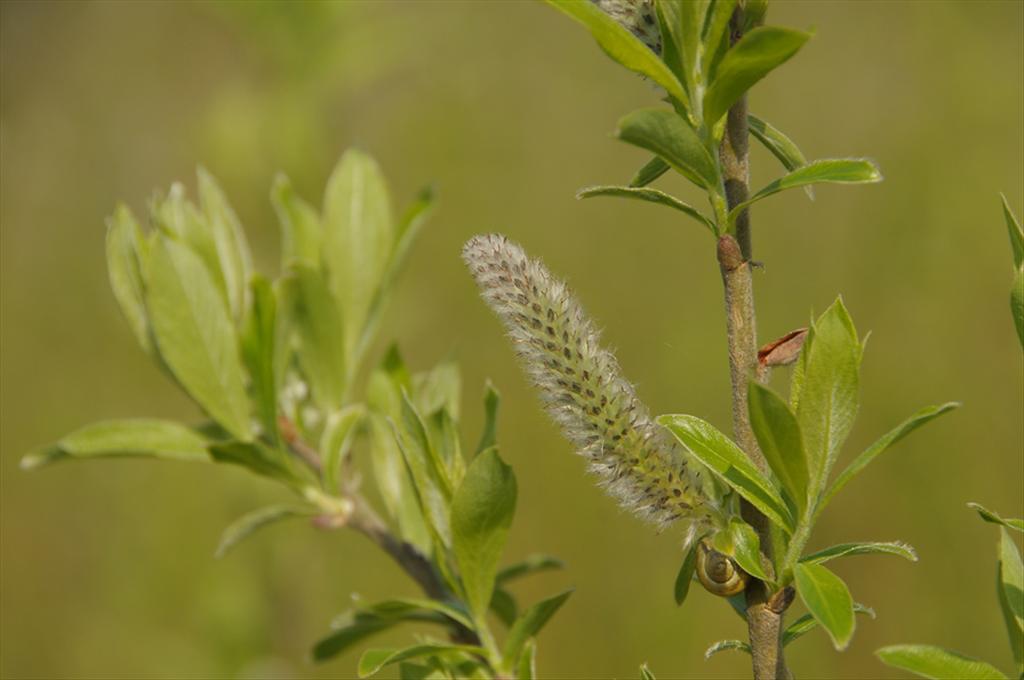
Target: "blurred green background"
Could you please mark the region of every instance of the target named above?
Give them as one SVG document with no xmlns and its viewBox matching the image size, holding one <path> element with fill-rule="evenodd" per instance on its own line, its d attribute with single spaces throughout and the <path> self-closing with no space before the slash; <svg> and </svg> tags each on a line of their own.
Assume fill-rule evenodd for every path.
<svg viewBox="0 0 1024 680">
<path fill-rule="evenodd" d="M 540 674 L 560 678 L 632 677 L 643 660 L 662 678 L 745 676 L 748 660 L 738 655 L 700 656 L 710 641 L 744 635 L 743 623 L 720 601 L 699 591 L 679 610 L 670 598 L 680 543 L 678 530 L 655 535 L 602 496 L 542 412 L 458 258 L 461 242 L 476 232 L 501 229 L 570 280 L 654 412 L 690 412 L 728 428 L 729 400 L 720 283 L 710 238 L 696 225 L 657 207 L 603 199 L 579 203 L 572 196 L 584 184 L 625 182 L 646 157 L 609 136 L 619 115 L 654 102 L 653 88 L 610 63 L 579 27 L 537 2 L 450 2 L 343 3 L 1 3 L 0 8 L 2 294 L 2 546 L 0 672 L 6 678 L 350 677 L 357 652 L 316 668 L 305 660 L 310 645 L 351 599 L 415 594 L 414 586 L 362 537 L 294 525 L 271 528 L 220 562 L 211 557 L 221 529 L 235 517 L 283 494 L 269 483 L 221 467 L 133 461 L 62 465 L 30 474 L 17 469 L 21 454 L 89 421 L 118 416 L 196 417 L 196 412 L 135 345 L 108 289 L 103 252 L 104 218 L 120 198 L 140 212 L 153 189 L 192 178 L 200 161 L 220 178 L 244 221 L 262 268 L 275 272 L 279 232 L 267 197 L 274 171 L 283 170 L 314 203 L 342 149 L 356 144 L 378 157 L 401 204 L 429 181 L 440 191 L 440 209 L 418 243 L 382 336 L 398 338 L 411 364 L 422 369 L 453 351 L 464 367 L 466 433 L 474 438 L 483 418 L 477 396 L 489 376 L 503 392 L 500 440 L 520 479 L 520 502 L 507 557 L 552 551 L 569 567 L 518 586 L 526 601 L 575 583 L 578 591 L 541 637 Z M 993 585 L 996 531 L 964 506 L 974 499 L 1008 516 L 1024 513 L 1023 359 L 1008 314 L 1011 259 L 997 191 L 1021 214 L 1024 148 L 1024 4 L 1017 2 L 776 2 L 769 21 L 817 31 L 803 52 L 755 90 L 750 108 L 792 135 L 809 157 L 867 155 L 879 162 L 887 181 L 875 187 L 820 187 L 814 204 L 796 190 L 759 204 L 754 213 L 760 333 L 765 341 L 800 325 L 841 291 L 861 331 L 874 331 L 864 366 L 861 413 L 847 456 L 924 404 L 960 399 L 965 407 L 903 442 L 829 507 L 810 548 L 859 539 L 907 540 L 919 549 L 920 563 L 864 556 L 837 565 L 858 599 L 878 610 L 878 621 L 862 619 L 850 650 L 837 655 L 820 632 L 791 647 L 792 665 L 800 678 L 892 677 L 871 652 L 889 642 L 931 642 L 1011 666 Z M 755 186 L 779 174 L 777 163 L 759 148 L 752 152 Z M 697 201 L 676 178 L 660 184 Z"/>
</svg>

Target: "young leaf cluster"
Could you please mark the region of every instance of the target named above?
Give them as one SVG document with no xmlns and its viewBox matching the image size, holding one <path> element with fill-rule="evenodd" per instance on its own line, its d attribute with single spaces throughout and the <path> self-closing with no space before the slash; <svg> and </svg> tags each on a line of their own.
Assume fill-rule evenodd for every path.
<svg viewBox="0 0 1024 680">
<path fill-rule="evenodd" d="M 298 498 L 255 510 L 225 529 L 216 554 L 222 556 L 257 530 L 288 518 L 310 518 L 320 528 L 349 527 L 370 537 L 414 579 L 427 597 L 390 600 L 344 613 L 314 650 L 316 660 L 325 660 L 376 633 L 404 621 L 437 623 L 446 635 L 402 650 L 367 650 L 358 665 L 361 677 L 398 663 L 404 677 L 424 677 L 438 670 L 445 677 L 530 677 L 534 676 L 535 636 L 568 597 L 567 591 L 521 611 L 507 585 L 516 578 L 561 564 L 544 555 L 498 570 L 517 495 L 514 473 L 498 456 L 496 445 L 497 392 L 489 385 L 484 400 L 486 423 L 474 455 L 464 456 L 459 425 L 460 375 L 455 362 L 443 362 L 425 373 L 411 374 L 394 347 L 370 376 L 362 399 L 355 388 L 397 276 L 434 202 L 425 190 L 400 219 L 393 216 L 389 191 L 376 161 L 356 149 L 344 154 L 330 178 L 320 212 L 297 196 L 285 176 L 277 177 L 270 196 L 282 229 L 281 275 L 273 281 L 253 271 L 245 234 L 233 209 L 209 172 L 199 169 L 199 205 L 189 202 L 180 183 L 151 200 L 147 231 L 123 204 L 108 221 L 107 258 L 113 292 L 140 345 L 209 419 L 195 427 L 153 418 L 106 421 L 89 425 L 22 459 L 25 469 L 69 459 L 128 456 L 233 464 L 281 484 Z M 353 450 L 365 448 L 387 519 L 381 518 L 360 491 Z M 492 611 L 509 630 L 499 647 L 487 618 Z"/>
</svg>

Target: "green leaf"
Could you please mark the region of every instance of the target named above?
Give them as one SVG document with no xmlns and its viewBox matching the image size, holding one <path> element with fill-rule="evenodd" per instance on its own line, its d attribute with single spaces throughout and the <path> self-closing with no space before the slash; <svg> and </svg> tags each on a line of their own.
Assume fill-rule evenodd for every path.
<svg viewBox="0 0 1024 680">
<path fill-rule="evenodd" d="M 761 200 L 790 188 L 815 184 L 872 184 L 882 181 L 882 174 L 872 162 L 861 159 L 826 159 L 819 161 L 812 161 L 764 186 L 758 193 L 729 211 L 729 222 L 733 223 L 742 211 Z"/>
<path fill-rule="evenodd" d="M 733 223 L 741 212 L 754 203 L 764 198 L 788 189 L 823 183 L 858 184 L 882 182 L 882 176 L 877 167 L 870 161 L 862 159 L 825 159 L 813 161 L 790 172 L 786 175 L 768 184 L 748 199 L 734 207 L 729 214 L 730 223 Z"/>
<path fill-rule="evenodd" d="M 976 503 L 970 502 L 967 506 L 977 511 L 983 520 L 987 522 L 1001 525 L 1011 529 L 1024 532 L 1024 519 L 1005 519 L 996 513 Z"/>
<path fill-rule="evenodd" d="M 394 431 L 385 416 L 375 413 L 369 416 L 369 421 L 372 445 L 370 450 L 375 480 L 385 507 L 390 517 L 396 522 L 400 536 L 425 554 L 431 554 L 430 537 L 412 480 Z"/>
<path fill-rule="evenodd" d="M 913 548 L 905 543 L 897 542 L 855 542 L 836 545 L 803 557 L 799 561 L 803 563 L 815 563 L 820 564 L 836 558 L 854 555 L 871 554 L 888 554 L 900 556 L 915 563 L 918 558 Z"/>
<path fill-rule="evenodd" d="M 715 77 L 703 99 L 704 119 L 708 127 L 712 127 L 745 92 L 770 72 L 793 56 L 811 36 L 807 33 L 778 27 L 759 27 L 749 32 L 727 51 L 717 67 Z"/>
<path fill-rule="evenodd" d="M 445 604 L 432 600 L 410 599 L 399 599 L 380 602 L 369 607 L 347 611 L 335 618 L 331 625 L 332 632 L 317 643 L 313 650 L 313 660 L 319 662 L 326 660 L 348 649 L 365 638 L 404 622 L 432 623 L 450 626 L 453 621 L 462 621 L 466 619 L 461 613 Z"/>
<path fill-rule="evenodd" d="M 854 459 L 835 480 L 820 501 L 819 508 L 824 508 L 838 492 L 854 477 L 884 451 L 919 427 L 934 419 L 959 407 L 959 402 L 950 402 L 945 404 L 923 408 L 892 430 L 887 433 Z"/>
<path fill-rule="evenodd" d="M 1003 211 L 1009 234 L 1013 256 L 1014 267 L 1017 269 L 1024 267 L 1024 230 L 1011 209 L 1004 194 L 1000 194 L 1002 202 Z"/>
<path fill-rule="evenodd" d="M 222 534 L 219 544 L 216 550 L 215 557 L 219 559 L 224 557 L 234 546 L 258 530 L 281 520 L 296 517 L 308 517 L 316 514 L 315 508 L 308 506 L 301 506 L 280 504 L 270 506 L 253 511 L 244 515 L 227 527 Z"/>
<path fill-rule="evenodd" d="M 667 93 L 681 105 L 686 106 L 687 100 L 682 85 L 665 63 L 638 38 L 592 3 L 569 0 L 547 0 L 550 4 L 587 28 L 591 34 L 608 56 L 626 68 L 649 78 L 664 88 Z"/>
<path fill-rule="evenodd" d="M 512 627 L 506 639 L 503 655 L 506 664 L 515 665 L 525 645 L 529 639 L 535 636 L 573 593 L 573 589 L 569 589 L 557 595 L 534 604 L 525 611 Z"/>
<path fill-rule="evenodd" d="M 532 680 L 537 677 L 536 664 L 536 643 L 534 639 L 529 639 L 525 645 L 522 653 L 519 659 L 516 676 L 517 680 Z"/>
<path fill-rule="evenodd" d="M 22 469 L 34 469 L 60 460 L 108 457 L 151 457 L 171 460 L 208 462 L 210 458 L 206 450 L 207 440 L 194 430 L 174 422 L 154 419 L 129 419 L 104 421 L 90 424 L 67 435 L 52 446 L 32 452 L 23 457 L 21 464 Z"/>
<path fill-rule="evenodd" d="M 461 396 L 461 376 L 459 367 L 457 362 L 449 359 L 440 363 L 429 371 L 416 374 L 412 378 L 412 389 L 410 393 L 413 398 L 413 402 L 420 413 L 431 414 L 443 409 L 447 411 L 455 420 L 459 420 Z"/>
<path fill-rule="evenodd" d="M 474 455 L 478 455 L 481 452 L 496 445 L 497 441 L 497 416 L 500 403 L 500 394 L 491 382 L 488 380 L 485 387 L 484 402 L 484 425 L 482 433 Z"/>
<path fill-rule="evenodd" d="M 717 183 L 716 165 L 696 133 L 684 119 L 673 111 L 662 109 L 648 108 L 638 110 L 626 115 L 618 123 L 618 137 L 628 143 L 655 153 L 690 181 L 705 189 L 714 188 Z"/>
<path fill-rule="evenodd" d="M 989 680 L 1006 679 L 1005 675 L 989 664 L 952 651 L 929 645 L 904 644 L 884 647 L 876 650 L 875 654 L 886 665 L 913 673 L 921 677 L 937 680 Z"/>
<path fill-rule="evenodd" d="M 362 424 L 366 414 L 365 406 L 359 404 L 353 404 L 329 415 L 321 437 L 319 449 L 320 453 L 323 457 L 323 464 L 324 484 L 329 493 L 340 492 L 340 479 L 342 463 L 348 455 L 357 432 Z"/>
<path fill-rule="evenodd" d="M 707 13 L 702 39 L 704 46 L 702 58 L 702 76 L 705 81 L 713 79 L 719 65 L 729 46 L 729 26 L 736 4 L 736 0 L 711 0 Z"/>
<path fill-rule="evenodd" d="M 714 234 L 716 229 L 712 221 L 695 208 L 668 194 L 656 189 L 615 186 L 594 186 L 582 189 L 575 194 L 577 199 L 589 198 L 599 196 L 613 196 L 649 202 L 666 206 L 682 212 L 701 223 Z"/>
<path fill-rule="evenodd" d="M 809 611 L 828 633 L 836 649 L 842 651 L 847 647 L 854 632 L 855 624 L 853 602 L 846 584 L 832 572 L 820 564 L 797 563 L 794 568 L 795 582 L 798 593 Z"/>
<path fill-rule="evenodd" d="M 635 188 L 640 188 L 646 186 L 660 177 L 671 168 L 662 158 L 655 156 L 638 170 L 629 182 L 629 186 Z"/>
<path fill-rule="evenodd" d="M 300 262 L 312 268 L 319 268 L 321 260 L 321 229 L 320 218 L 316 210 L 296 195 L 288 178 L 282 174 L 278 174 L 275 178 L 271 194 L 271 200 L 280 224 L 282 241 L 281 246 L 281 258 L 282 270 L 288 270 L 294 262 Z"/>
<path fill-rule="evenodd" d="M 794 142 L 782 132 L 767 122 L 752 114 L 748 114 L 748 127 L 752 135 L 779 160 L 786 170 L 792 171 L 807 164 L 806 158 Z M 812 185 L 808 185 L 803 188 L 810 199 L 814 200 L 814 193 Z"/>
<path fill-rule="evenodd" d="M 427 525 L 446 547 L 451 545 L 450 505 L 452 501 L 452 489 L 446 468 L 431 444 L 422 418 L 403 390 L 398 419 L 394 424 L 397 439 L 407 467 L 411 475 L 416 495 L 420 502 L 423 515 L 427 520 Z"/>
<path fill-rule="evenodd" d="M 725 651 L 739 651 L 747 654 L 751 654 L 751 646 L 746 642 L 735 639 L 718 640 L 705 651 L 704 656 L 706 660 L 719 653 Z"/>
<path fill-rule="evenodd" d="M 360 678 L 364 678 L 374 675 L 386 666 L 410 659 L 434 655 L 443 655 L 457 653 L 464 653 L 478 655 L 486 655 L 485 650 L 477 646 L 441 644 L 422 644 L 400 650 L 386 649 L 371 649 L 364 652 L 359 662 L 357 670 Z"/>
<path fill-rule="evenodd" d="M 640 674 L 640 680 L 656 680 L 655 676 L 646 663 L 641 665 L 639 670 Z"/>
<path fill-rule="evenodd" d="M 534 554 L 522 561 L 501 569 L 495 577 L 496 584 L 501 585 L 513 580 L 544 571 L 564 569 L 564 563 L 557 558 L 543 554 Z"/>
<path fill-rule="evenodd" d="M 108 271 L 111 287 L 122 312 L 137 340 L 147 354 L 152 354 L 153 350 L 151 334 L 145 306 L 145 287 L 142 271 L 143 250 L 145 243 L 141 230 L 134 216 L 126 206 L 119 204 L 114 213 L 107 221 L 106 252 Z"/>
<path fill-rule="evenodd" d="M 340 304 L 345 324 L 344 346 L 346 356 L 352 356 L 367 319 L 371 304 L 382 282 L 394 245 L 395 236 L 388 190 L 379 166 L 369 155 L 357 150 L 348 150 L 342 157 L 328 181 L 324 199 L 322 256 L 330 289 Z"/>
<path fill-rule="evenodd" d="M 801 352 L 798 364 L 802 370 L 802 382 L 795 410 L 809 463 L 811 504 L 815 504 L 826 483 L 840 449 L 851 429 L 859 406 L 859 372 L 861 356 L 861 346 L 851 319 L 840 297 L 824 312 L 814 324 Z M 825 507 L 822 501 L 817 507 Z"/>
<path fill-rule="evenodd" d="M 250 389 L 257 408 L 259 419 L 265 431 L 274 442 L 278 439 L 277 405 L 279 368 L 276 364 L 281 354 L 276 350 L 277 335 L 276 300 L 272 286 L 263 276 L 255 275 L 251 282 L 251 294 L 252 304 L 247 316 L 242 338 L 242 355 L 250 376 Z"/>
<path fill-rule="evenodd" d="M 819 625 L 818 621 L 810 614 L 805 614 L 792 622 L 783 633 L 782 640 L 783 647 L 787 646 L 815 628 Z M 859 603 L 854 603 L 854 612 L 867 615 L 872 619 L 877 618 L 874 610 Z"/>
<path fill-rule="evenodd" d="M 449 413 L 447 407 L 442 407 L 427 418 L 426 423 L 428 434 L 433 450 L 437 452 L 440 461 L 445 470 L 445 475 L 453 488 L 457 487 L 465 472 L 465 461 L 462 454 L 460 436 L 457 423 Z"/>
<path fill-rule="evenodd" d="M 490 603 L 498 564 L 515 510 L 517 490 L 516 482 L 512 469 L 501 460 L 496 450 L 492 448 L 482 453 L 474 459 L 452 500 L 451 513 L 452 546 L 462 579 L 469 607 L 478 619 L 482 619 Z"/>
<path fill-rule="evenodd" d="M 773 581 L 765 572 L 761 564 L 760 547 L 760 540 L 753 528 L 741 519 L 734 517 L 730 520 L 725 530 L 717 533 L 712 542 L 715 549 L 719 552 L 732 557 L 741 568 L 749 574 L 763 581 L 769 582 Z"/>
<path fill-rule="evenodd" d="M 1011 291 L 1010 300 L 1011 311 L 1020 343 L 1024 348 L 1024 266 L 1016 272 Z"/>
<path fill-rule="evenodd" d="M 277 480 L 296 488 L 300 488 L 311 480 L 303 480 L 297 473 L 284 453 L 267 447 L 257 442 L 248 443 L 244 442 L 226 442 L 209 445 L 210 458 L 219 463 L 238 465 L 246 468 L 255 474 Z"/>
<path fill-rule="evenodd" d="M 290 319 L 295 331 L 297 356 L 311 388 L 314 400 L 325 410 L 332 411 L 341 407 L 347 385 L 347 368 L 343 337 L 344 327 L 337 301 L 320 273 L 305 265 L 296 262 L 283 281 L 283 296 L 290 309 Z"/>
<path fill-rule="evenodd" d="M 999 562 L 1002 593 L 1009 611 L 1015 618 L 1018 630 L 1024 629 L 1024 566 L 1019 552 L 1010 534 L 1005 527 L 1000 527 Z"/>
<path fill-rule="evenodd" d="M 213 240 L 227 292 L 229 304 L 233 317 L 237 320 L 241 320 L 246 310 L 249 280 L 252 269 L 251 256 L 244 232 L 238 219 L 222 190 L 209 172 L 200 166 L 198 170 L 198 188 L 201 207 Z"/>
<path fill-rule="evenodd" d="M 182 245 L 162 236 L 155 241 L 148 259 L 147 307 L 161 356 L 183 387 L 206 412 L 236 438 L 245 441 L 251 438 L 248 398 L 245 391 L 243 373 L 234 326 L 209 274 L 199 257 Z"/>
<path fill-rule="evenodd" d="M 354 355 L 354 363 L 361 361 L 375 336 L 394 285 L 404 268 L 413 244 L 434 209 L 435 196 L 432 189 L 428 187 L 422 190 L 416 200 L 406 211 L 397 228 L 394 247 L 391 252 L 380 284 L 368 310 L 365 326 Z"/>
<path fill-rule="evenodd" d="M 996 584 L 997 596 L 1017 670 L 1019 674 L 1024 675 L 1024 630 L 1014 612 L 1008 597 L 1007 590 L 1004 586 L 1004 572 L 1001 560 L 997 565 L 997 574 Z"/>
<path fill-rule="evenodd" d="M 761 449 L 771 469 L 796 505 L 798 514 L 802 513 L 808 502 L 807 493 L 809 478 L 807 456 L 799 426 L 795 416 L 784 400 L 775 393 L 755 380 L 750 380 L 748 394 L 748 405 L 751 424 Z"/>
<path fill-rule="evenodd" d="M 677 606 L 681 606 L 687 598 L 689 589 L 692 582 L 696 564 L 698 541 L 693 541 L 686 551 L 674 584 L 674 598 Z"/>
<path fill-rule="evenodd" d="M 510 593 L 499 586 L 495 587 L 489 607 L 491 612 L 509 629 L 518 617 L 518 605 L 515 599 Z"/>
<path fill-rule="evenodd" d="M 773 483 L 757 470 L 740 448 L 714 427 L 699 418 L 687 415 L 663 415 L 656 420 L 666 428 L 704 464 L 770 519 L 791 534 L 794 525 L 792 516 Z"/>
</svg>

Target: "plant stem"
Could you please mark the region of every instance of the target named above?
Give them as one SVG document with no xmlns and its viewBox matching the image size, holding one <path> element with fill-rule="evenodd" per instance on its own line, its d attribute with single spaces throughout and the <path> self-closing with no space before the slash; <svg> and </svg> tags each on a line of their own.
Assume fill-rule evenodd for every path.
<svg viewBox="0 0 1024 680">
<path fill-rule="evenodd" d="M 735 222 L 735 238 L 727 233 L 719 239 L 717 254 L 724 285 L 730 370 L 734 435 L 739 445 L 762 471 L 766 471 L 766 463 L 752 430 L 747 405 L 748 381 L 757 374 L 757 338 L 751 266 L 752 246 L 749 211 L 744 209 Z M 748 632 L 755 680 L 784 679 L 791 677 L 785 663 L 781 641 L 783 616 L 789 597 L 774 597 L 765 583 L 755 580 L 745 589 Z M 747 102 L 744 94 L 728 112 L 725 131 L 719 150 L 720 165 L 727 204 L 730 210 L 747 199 L 749 192 Z M 763 554 L 770 564 L 773 560 L 773 542 L 771 526 L 767 518 L 744 500 L 741 507 L 741 515 L 758 533 Z M 737 7 L 731 21 L 732 43 L 740 38 L 743 24 L 743 7 Z"/>
</svg>

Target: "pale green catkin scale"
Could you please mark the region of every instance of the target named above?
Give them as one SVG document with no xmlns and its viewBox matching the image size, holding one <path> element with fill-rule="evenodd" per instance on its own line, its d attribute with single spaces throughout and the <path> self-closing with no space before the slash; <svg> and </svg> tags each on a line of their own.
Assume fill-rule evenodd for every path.
<svg viewBox="0 0 1024 680">
<path fill-rule="evenodd" d="M 654 52 L 660 54 L 661 50 L 661 40 L 653 0 L 591 0 L 597 7 L 624 27 L 628 29 L 649 47 Z"/>
<path fill-rule="evenodd" d="M 529 259 L 521 248 L 500 235 L 475 236 L 464 246 L 463 257 L 480 287 L 482 297 L 503 321 L 527 373 L 540 390 L 543 404 L 607 490 L 627 510 L 662 527 L 680 519 L 690 521 L 690 539 L 721 523 L 722 514 L 715 486 L 706 471 L 654 421 L 636 395 L 633 386 L 622 378 L 615 356 L 599 346 L 599 334 L 565 284 L 554 278 L 539 261 Z"/>
</svg>

